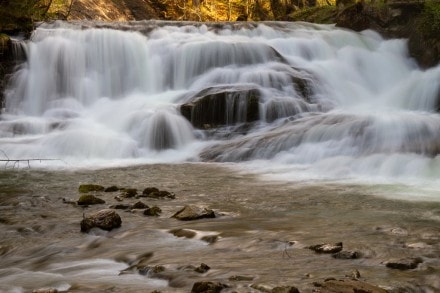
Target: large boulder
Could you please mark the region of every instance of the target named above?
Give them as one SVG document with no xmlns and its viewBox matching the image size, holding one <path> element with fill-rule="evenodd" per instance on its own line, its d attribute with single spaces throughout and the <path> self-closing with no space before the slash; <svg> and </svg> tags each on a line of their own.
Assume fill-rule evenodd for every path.
<svg viewBox="0 0 440 293">
<path fill-rule="evenodd" d="M 239 87 L 235 88 L 223 87 L 210 87 L 199 92 L 192 98 L 190 102 L 181 105 L 180 110 L 183 116 L 196 128 L 210 128 L 225 125 L 234 125 L 238 123 L 253 122 L 259 120 L 260 116 L 259 111 L 259 103 L 261 96 L 259 89 L 248 87 Z"/>
<path fill-rule="evenodd" d="M 96 227 L 107 231 L 111 231 L 112 229 L 117 228 L 121 226 L 122 221 L 119 215 L 114 211 L 110 209 L 104 209 L 84 217 L 80 224 L 82 232 L 89 232 L 91 229 Z"/>
</svg>

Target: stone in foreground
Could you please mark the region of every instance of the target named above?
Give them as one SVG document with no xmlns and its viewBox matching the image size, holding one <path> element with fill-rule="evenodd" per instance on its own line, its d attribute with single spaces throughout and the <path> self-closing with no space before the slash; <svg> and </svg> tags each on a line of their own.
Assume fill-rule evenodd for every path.
<svg viewBox="0 0 440 293">
<path fill-rule="evenodd" d="M 95 192 L 104 191 L 105 189 L 104 187 L 100 185 L 90 184 L 82 184 L 81 186 L 80 184 L 78 191 L 81 193 Z"/>
<path fill-rule="evenodd" d="M 89 232 L 91 229 L 96 227 L 107 231 L 111 231 L 112 229 L 117 228 L 121 226 L 122 221 L 119 215 L 114 211 L 110 209 L 104 209 L 84 217 L 81 223 L 81 232 Z"/>
<path fill-rule="evenodd" d="M 394 269 L 404 270 L 408 270 L 417 268 L 418 265 L 423 262 L 421 258 L 408 258 L 406 259 L 396 259 L 386 262 L 386 267 Z"/>
<path fill-rule="evenodd" d="M 191 293 L 220 293 L 223 289 L 228 288 L 228 286 L 224 284 L 217 282 L 213 282 L 204 281 L 200 282 L 195 282 L 192 288 Z"/>
<path fill-rule="evenodd" d="M 193 205 L 187 205 L 172 216 L 174 218 L 179 219 L 177 220 L 187 221 L 200 219 L 205 218 L 214 218 L 216 217 L 214 211 L 210 209 L 208 209 L 204 207 Z"/>
</svg>

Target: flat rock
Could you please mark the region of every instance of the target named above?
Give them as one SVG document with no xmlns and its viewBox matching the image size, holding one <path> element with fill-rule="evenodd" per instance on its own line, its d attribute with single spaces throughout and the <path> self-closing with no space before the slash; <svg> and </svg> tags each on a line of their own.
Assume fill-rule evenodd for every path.
<svg viewBox="0 0 440 293">
<path fill-rule="evenodd" d="M 296 287 L 292 286 L 280 286 L 273 288 L 271 291 L 271 293 L 299 293 L 299 291 Z"/>
<path fill-rule="evenodd" d="M 388 291 L 377 286 L 364 282 L 356 280 L 326 280 L 328 281 L 314 283 L 315 288 L 314 288 L 313 292 L 320 293 L 351 293 L 355 292 L 360 293 L 387 293 Z"/>
<path fill-rule="evenodd" d="M 116 186 L 111 186 L 106 188 L 105 188 L 104 192 L 116 192 L 120 190 L 120 188 Z"/>
<path fill-rule="evenodd" d="M 396 259 L 390 260 L 385 263 L 386 265 L 386 267 L 393 269 L 406 270 L 413 269 L 417 268 L 418 264 L 422 263 L 424 261 L 420 258 L 408 258 L 404 259 Z"/>
<path fill-rule="evenodd" d="M 179 219 L 177 220 L 187 221 L 200 219 L 205 218 L 215 218 L 215 214 L 213 210 L 204 207 L 193 205 L 187 205 L 172 216 L 174 218 Z"/>
<path fill-rule="evenodd" d="M 87 205 L 104 204 L 105 202 L 105 201 L 93 195 L 81 195 L 77 202 L 78 205 Z"/>
<path fill-rule="evenodd" d="M 196 236 L 196 232 L 192 230 L 186 229 L 182 229 L 179 228 L 175 229 L 169 230 L 169 234 L 170 233 L 177 237 L 181 237 L 188 238 L 190 239 L 195 237 Z"/>
<path fill-rule="evenodd" d="M 309 246 L 308 248 L 318 253 L 337 253 L 343 250 L 343 246 L 342 242 L 337 242 L 339 243 L 331 244 L 320 244 Z"/>
<path fill-rule="evenodd" d="M 108 209 L 104 209 L 97 212 L 91 214 L 87 216 L 85 216 L 81 222 L 81 232 L 89 232 L 91 229 L 96 227 L 104 230 L 109 231 L 113 229 L 121 226 L 122 221 L 120 217 L 114 210 Z"/>
<path fill-rule="evenodd" d="M 342 251 L 332 254 L 332 257 L 338 259 L 357 259 L 361 257 L 362 255 L 360 252 L 356 251 Z"/>
</svg>

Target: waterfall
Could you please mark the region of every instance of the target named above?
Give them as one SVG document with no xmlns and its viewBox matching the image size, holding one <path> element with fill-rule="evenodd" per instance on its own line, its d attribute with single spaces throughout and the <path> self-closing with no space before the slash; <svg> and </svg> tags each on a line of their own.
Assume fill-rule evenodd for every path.
<svg viewBox="0 0 440 293">
<path fill-rule="evenodd" d="M 92 162 L 97 166 L 155 162 L 180 162 L 190 160 L 204 160 L 222 162 L 241 162 L 250 169 L 284 179 L 307 178 L 421 178 L 435 182 L 440 174 L 440 117 L 437 112 L 440 100 L 440 66 L 423 71 L 408 55 L 405 40 L 385 40 L 372 31 L 356 33 L 326 25 L 295 23 L 206 24 L 201 23 L 135 22 L 128 24 L 90 24 L 57 22 L 38 26 L 26 46 L 27 62 L 17 70 L 6 92 L 6 106 L 0 118 L 0 149 L 11 158 L 57 158 L 80 165 Z"/>
</svg>

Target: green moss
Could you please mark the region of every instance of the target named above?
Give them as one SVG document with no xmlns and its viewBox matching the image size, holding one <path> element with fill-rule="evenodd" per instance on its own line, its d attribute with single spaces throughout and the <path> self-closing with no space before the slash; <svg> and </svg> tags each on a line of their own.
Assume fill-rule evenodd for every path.
<svg viewBox="0 0 440 293">
<path fill-rule="evenodd" d="M 440 26 L 440 2 L 430 0 L 432 1 L 426 1 L 424 7 L 422 14 L 418 23 L 418 28 L 422 34 L 426 37 L 431 38 L 439 38 Z"/>
<path fill-rule="evenodd" d="M 79 191 L 80 193 L 84 193 L 100 191 L 104 191 L 105 189 L 104 187 L 100 185 L 90 184 L 84 184 L 79 186 Z"/>
<path fill-rule="evenodd" d="M 98 198 L 93 195 L 81 195 L 77 203 L 79 204 L 77 205 L 89 205 L 100 204 L 104 204 L 105 202 L 105 201 L 99 198 Z"/>
<path fill-rule="evenodd" d="M 289 19 L 296 21 L 304 21 L 308 22 L 317 23 L 327 24 L 334 23 L 337 12 L 336 6 L 323 6 L 319 7 L 313 7 L 300 10 L 293 13 L 289 15 Z"/>
</svg>

